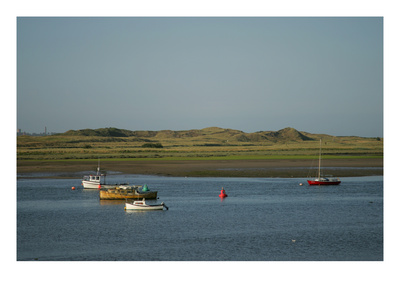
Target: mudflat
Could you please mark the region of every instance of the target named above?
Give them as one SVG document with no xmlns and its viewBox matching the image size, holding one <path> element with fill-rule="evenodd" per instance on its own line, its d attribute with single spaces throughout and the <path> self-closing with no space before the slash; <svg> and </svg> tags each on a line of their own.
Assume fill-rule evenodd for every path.
<svg viewBox="0 0 400 300">
<path fill-rule="evenodd" d="M 119 172 L 127 174 L 160 175 L 158 176 L 197 177 L 279 177 L 283 178 L 296 177 L 306 177 L 315 175 L 315 169 L 319 163 L 308 159 L 275 159 L 259 160 L 255 159 L 253 160 L 161 160 L 139 161 L 132 160 L 120 161 L 101 161 L 101 169 L 105 171 Z M 35 173 L 45 173 L 49 177 L 78 178 L 82 177 L 82 172 L 95 173 L 97 167 L 97 163 L 93 161 L 78 160 L 70 161 L 36 161 L 22 160 L 17 162 L 17 172 L 20 177 L 24 177 L 24 174 Z M 368 176 L 377 175 L 383 175 L 383 158 L 344 158 L 342 159 L 327 159 L 323 161 L 323 166 L 328 168 L 324 171 L 325 175 L 332 175 L 336 177 Z"/>
</svg>

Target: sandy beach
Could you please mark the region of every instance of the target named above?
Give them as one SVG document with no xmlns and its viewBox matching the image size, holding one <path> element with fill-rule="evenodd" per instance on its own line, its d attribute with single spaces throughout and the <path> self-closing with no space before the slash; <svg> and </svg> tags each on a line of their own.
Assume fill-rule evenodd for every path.
<svg viewBox="0 0 400 300">
<path fill-rule="evenodd" d="M 165 160 L 155 161 L 101 161 L 101 169 L 107 172 L 119 172 L 127 174 L 135 174 L 184 177 L 184 176 L 201 177 L 280 177 L 284 178 L 293 177 L 303 177 L 314 176 L 314 172 L 311 168 L 317 168 L 317 163 L 310 160 L 294 159 L 273 159 L 269 160 L 212 160 L 190 161 L 169 161 Z M 45 173 L 47 177 L 78 178 L 82 177 L 82 172 L 94 173 L 97 167 L 96 161 L 17 161 L 17 173 L 19 178 L 23 178 L 25 174 L 32 178 L 33 173 Z M 323 161 L 323 166 L 327 168 L 325 174 L 341 177 L 383 175 L 383 158 L 374 158 L 360 159 L 344 158 L 342 159 L 328 159 Z"/>
</svg>

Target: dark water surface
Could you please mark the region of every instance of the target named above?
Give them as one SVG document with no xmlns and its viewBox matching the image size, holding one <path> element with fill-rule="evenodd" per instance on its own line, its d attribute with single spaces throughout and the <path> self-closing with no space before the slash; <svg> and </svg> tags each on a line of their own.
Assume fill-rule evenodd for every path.
<svg viewBox="0 0 400 300">
<path fill-rule="evenodd" d="M 308 186 L 305 179 L 237 178 L 182 178 L 132 175 L 112 175 L 107 178 L 109 182 L 129 182 L 133 184 L 147 184 L 151 190 L 158 190 L 159 202 L 163 201 L 169 207 L 169 211 L 125 212 L 123 202 L 100 201 L 98 190 L 83 190 L 78 179 L 47 179 L 41 178 L 17 179 L 17 260 L 104 261 L 150 261 L 154 260 L 171 261 L 346 261 L 383 261 L 383 176 L 343 178 L 340 186 Z M 225 188 L 229 197 L 222 201 L 218 196 L 221 187 Z M 72 185 L 78 189 L 71 190 Z"/>
</svg>

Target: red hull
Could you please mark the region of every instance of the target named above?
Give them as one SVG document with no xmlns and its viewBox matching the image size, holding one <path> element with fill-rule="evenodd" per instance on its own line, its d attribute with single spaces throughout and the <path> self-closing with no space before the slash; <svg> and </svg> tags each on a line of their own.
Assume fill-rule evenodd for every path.
<svg viewBox="0 0 400 300">
<path fill-rule="evenodd" d="M 342 182 L 340 181 L 320 181 L 308 180 L 309 185 L 338 185 Z"/>
</svg>

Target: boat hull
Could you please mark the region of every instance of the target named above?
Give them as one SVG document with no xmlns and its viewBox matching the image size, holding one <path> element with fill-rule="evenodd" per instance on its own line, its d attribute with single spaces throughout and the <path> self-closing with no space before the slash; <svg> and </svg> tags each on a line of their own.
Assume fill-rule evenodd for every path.
<svg viewBox="0 0 400 300">
<path fill-rule="evenodd" d="M 164 209 L 164 205 L 162 204 L 155 205 L 141 204 L 129 203 L 125 203 L 125 210 L 147 210 L 145 211 L 152 210 L 162 210 Z"/>
<path fill-rule="evenodd" d="M 146 199 L 150 200 L 153 199 L 157 199 L 157 191 L 142 192 L 125 190 L 110 189 L 108 190 L 100 190 L 100 200 L 110 200 L 141 199 Z"/>
<path fill-rule="evenodd" d="M 342 182 L 339 180 L 328 180 L 324 181 L 316 180 L 308 180 L 306 181 L 310 184 L 308 185 L 338 185 Z"/>
<path fill-rule="evenodd" d="M 103 184 L 99 182 L 87 181 L 83 180 L 82 183 L 83 188 L 90 189 L 97 189 L 102 188 L 109 189 L 118 187 L 123 186 L 128 186 L 128 183 L 120 184 Z"/>
<path fill-rule="evenodd" d="M 88 181 L 83 180 L 82 183 L 83 188 L 90 189 L 98 189 L 100 185 L 100 182 Z"/>
</svg>

